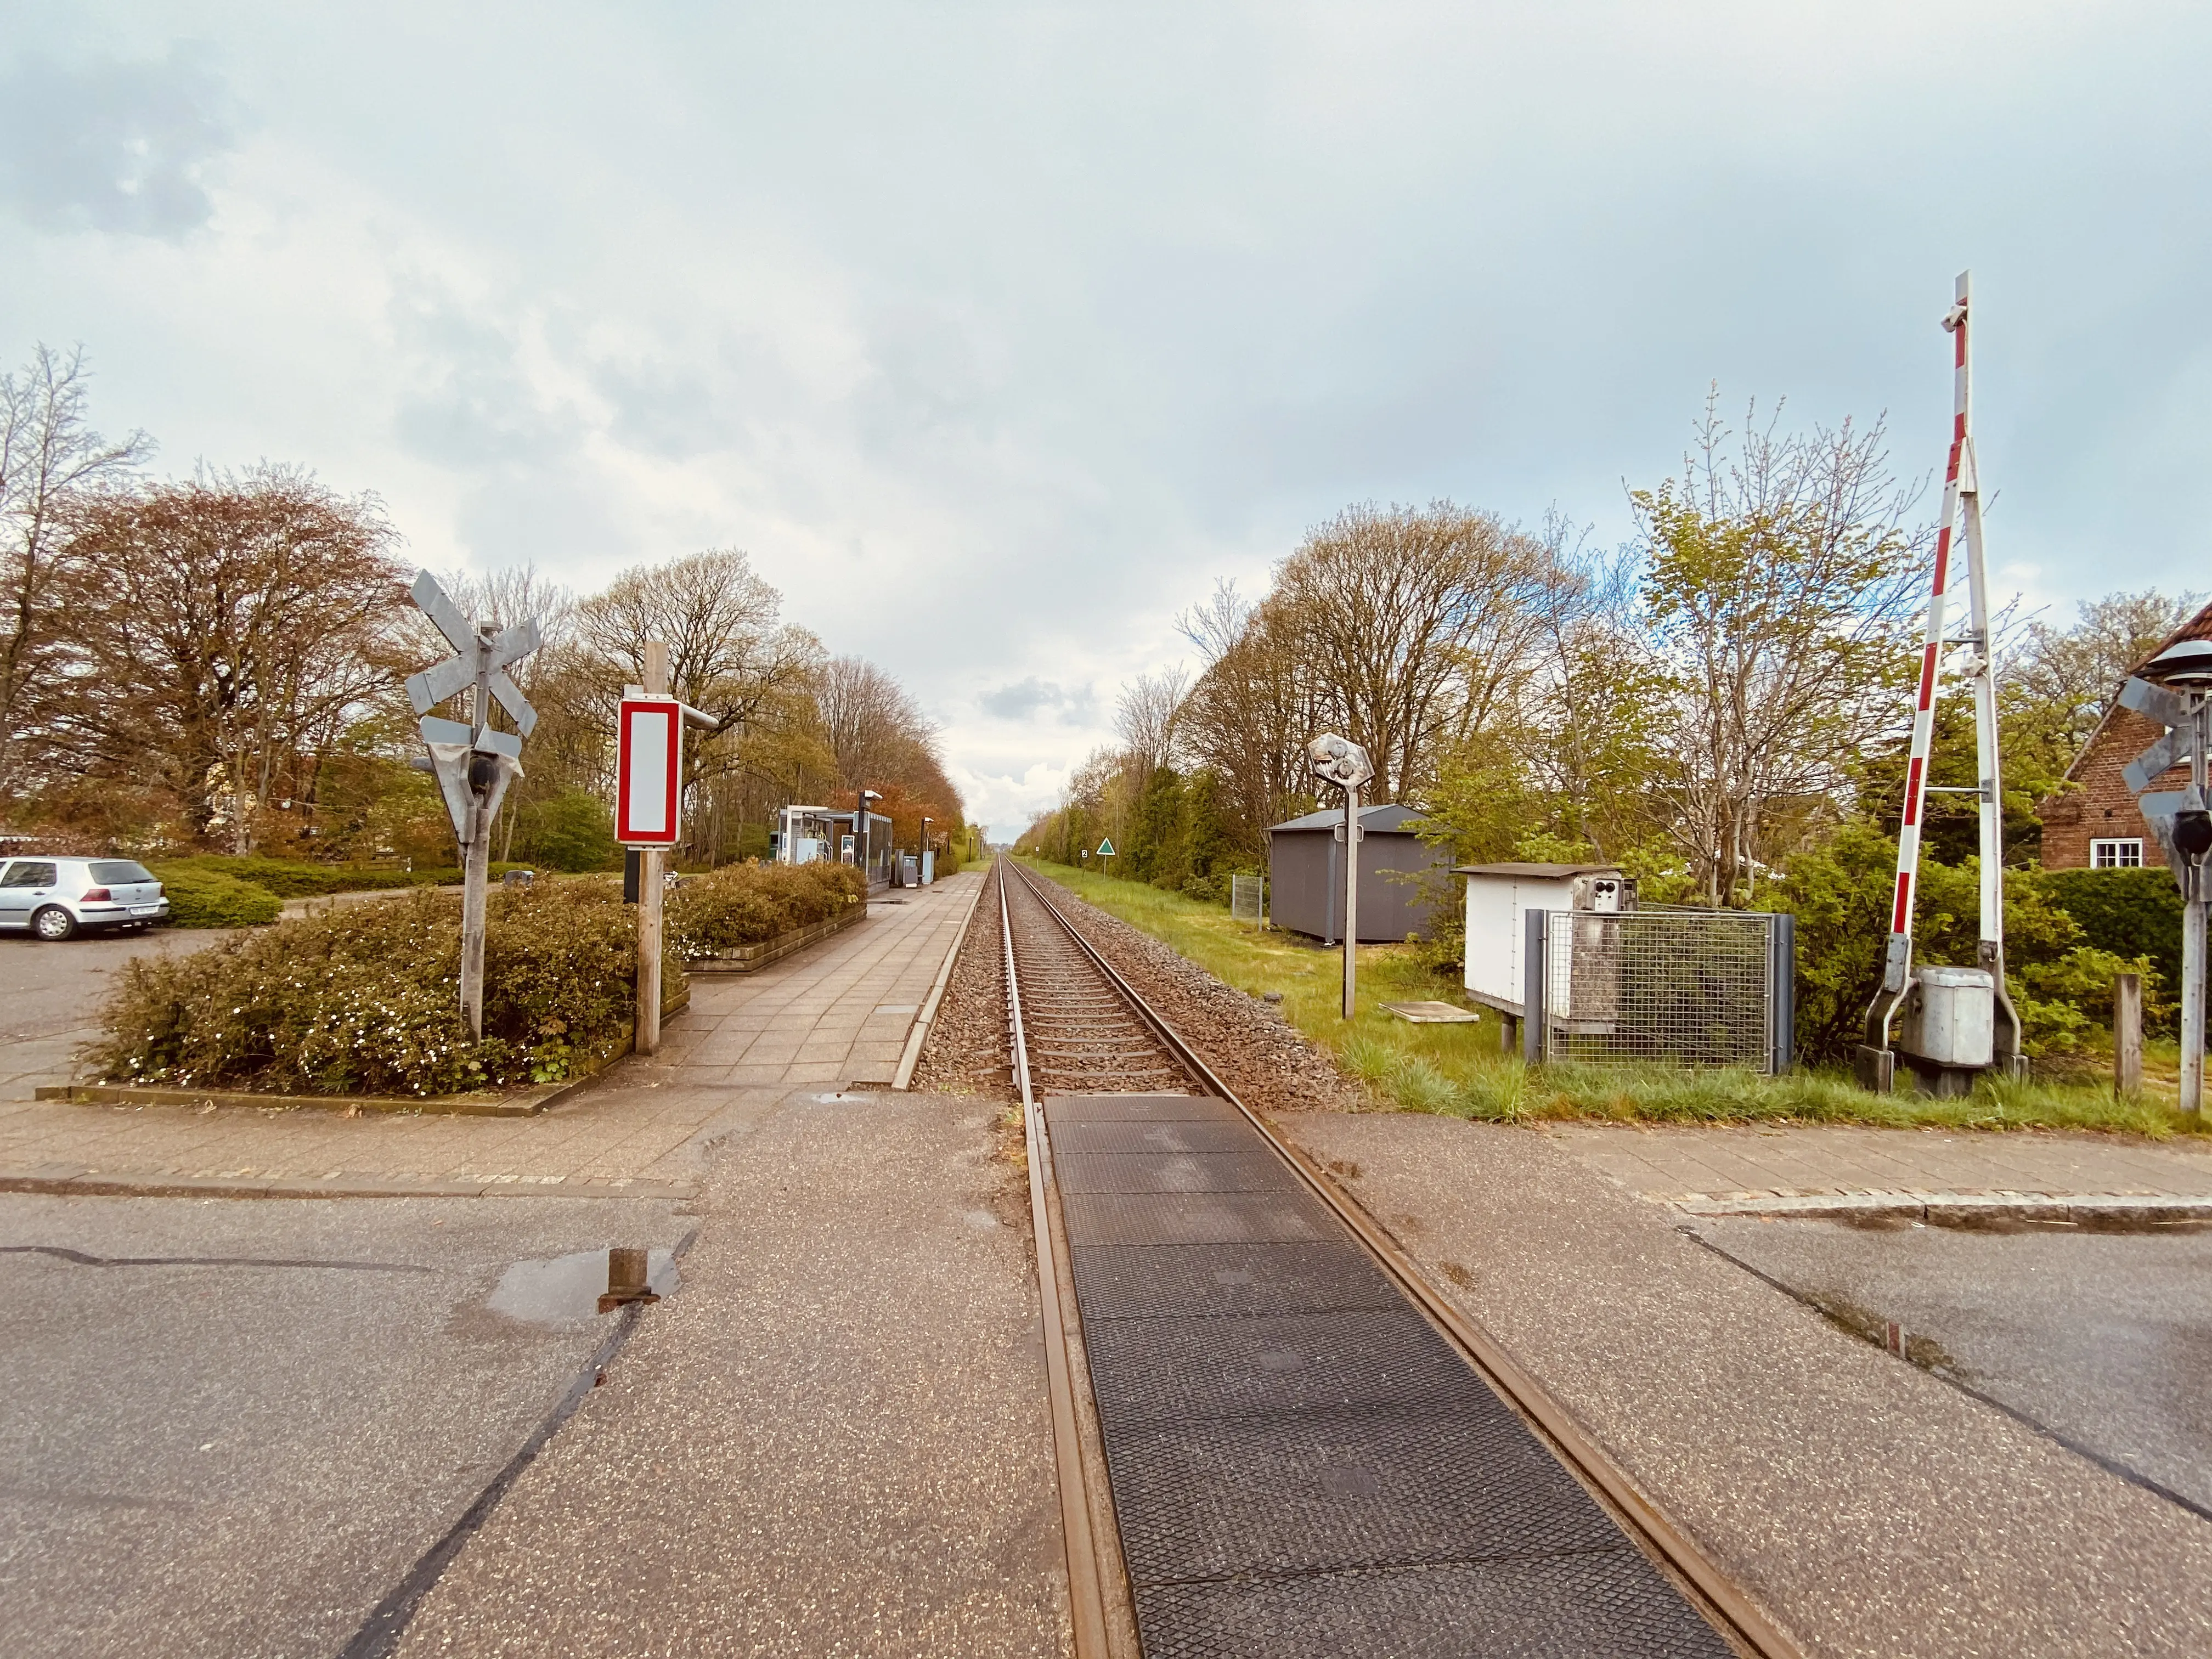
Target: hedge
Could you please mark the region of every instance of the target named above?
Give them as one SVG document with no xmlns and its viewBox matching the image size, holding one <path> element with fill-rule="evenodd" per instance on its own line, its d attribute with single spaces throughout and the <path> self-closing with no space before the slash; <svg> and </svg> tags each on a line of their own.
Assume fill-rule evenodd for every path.
<svg viewBox="0 0 2212 1659">
<path fill-rule="evenodd" d="M 283 921 L 175 958 L 134 957 L 119 970 L 102 1019 L 107 1034 L 87 1052 L 91 1073 L 108 1082 L 262 1090 L 289 1093 L 429 1095 L 559 1080 L 612 1052 L 624 1039 L 635 1002 L 635 916 L 611 884 L 576 882 L 493 891 L 488 910 L 483 1040 L 472 1042 L 458 1011 L 459 897 L 430 890 Z M 675 997 L 684 985 L 681 960 L 672 951 L 663 963 L 665 994 Z"/>
<path fill-rule="evenodd" d="M 843 864 L 819 861 L 805 866 L 741 863 L 686 878 L 668 900 L 665 933 L 678 953 L 691 957 L 719 955 L 830 919 L 866 897 L 860 872 Z"/>
<path fill-rule="evenodd" d="M 186 863 L 170 863 L 149 866 L 150 872 L 160 880 L 171 907 L 170 924 L 188 928 L 212 928 L 253 926 L 275 922 L 282 909 L 282 899 L 267 887 L 241 879 L 223 871 Z"/>
<path fill-rule="evenodd" d="M 2183 903 L 2178 883 L 2163 863 L 2156 866 L 2106 870 L 2077 869 L 2037 872 L 2033 879 L 2051 903 L 2073 918 L 2086 944 L 2124 958 L 2149 957 L 2168 992 L 2177 991 L 2181 981 Z"/>
</svg>

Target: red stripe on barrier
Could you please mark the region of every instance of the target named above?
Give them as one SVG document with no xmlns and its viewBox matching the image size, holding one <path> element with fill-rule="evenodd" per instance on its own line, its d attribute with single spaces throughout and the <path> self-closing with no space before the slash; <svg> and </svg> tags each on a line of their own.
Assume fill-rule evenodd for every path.
<svg viewBox="0 0 2212 1659">
<path fill-rule="evenodd" d="M 1950 447 L 1946 478 L 1947 483 L 1954 483 L 1958 480 L 1960 470 L 1961 445 L 1955 441 Z"/>
<path fill-rule="evenodd" d="M 1910 765 L 1903 822 L 1907 828 L 1918 824 L 1923 798 L 1921 787 L 1924 762 L 1921 757 L 1913 757 Z"/>
<path fill-rule="evenodd" d="M 1963 368 L 1966 362 L 1966 319 L 1962 315 L 1958 327 L 1954 331 L 1954 367 Z"/>
<path fill-rule="evenodd" d="M 1897 879 L 1897 889 L 1891 933 L 1900 933 L 1905 932 L 1910 913 L 1910 904 L 1911 877 L 1908 872 L 1899 872 Z"/>
<path fill-rule="evenodd" d="M 1920 711 L 1927 711 L 1931 705 L 1936 674 L 1937 643 L 1930 641 L 1923 648 L 1923 663 L 1919 688 L 1917 707 Z"/>
<path fill-rule="evenodd" d="M 1940 531 L 1936 554 L 1934 581 L 1931 592 L 1939 597 L 1946 592 L 1948 584 L 1948 560 L 1953 531 L 1947 525 Z"/>
</svg>

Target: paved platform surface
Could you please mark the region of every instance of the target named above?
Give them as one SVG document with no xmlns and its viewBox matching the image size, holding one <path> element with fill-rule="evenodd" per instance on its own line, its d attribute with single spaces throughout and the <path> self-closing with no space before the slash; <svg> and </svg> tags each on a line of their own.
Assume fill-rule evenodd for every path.
<svg viewBox="0 0 2212 1659">
<path fill-rule="evenodd" d="M 381 1601 L 546 1421 L 621 1316 L 595 1313 L 611 1243 L 666 1250 L 697 1224 L 666 1204 L 575 1200 L 525 1205 L 400 1200 L 258 1204 L 0 1194 L 0 1652 L 56 1659 L 91 1656 L 338 1655 Z"/>
<path fill-rule="evenodd" d="M 1434 1275 L 1440 1289 L 1498 1338 L 1615 1456 L 1634 1480 L 1817 1656 L 2181 1655 L 2212 1651 L 2212 1526 L 1915 1366 L 1873 1347 L 1685 1234 L 1680 1215 L 1623 1191 L 1551 1134 L 1411 1115 L 1314 1115 L 1280 1120 Z"/>
<path fill-rule="evenodd" d="M 2100 1133 L 2027 1131 L 2002 1133 L 1864 1128 L 1853 1126 L 1615 1126 L 1547 1125 L 1539 1133 L 1571 1151 L 1585 1164 L 1639 1195 L 1664 1201 L 1739 1198 L 1933 1193 L 2212 1196 L 2212 1141 L 2153 1142 Z"/>
<path fill-rule="evenodd" d="M 405 1656 L 884 1655 L 972 1659 L 1065 1653 L 1066 1594 L 1039 1318 L 1027 1247 L 1026 1183 L 1014 1165 L 991 1156 L 994 1109 L 968 1099 L 877 1091 L 829 1097 L 803 1085 L 730 1114 L 702 1188 L 702 1235 L 684 1261 L 684 1292 L 651 1310 L 611 1373 L 459 1553 L 416 1615 L 398 1651 Z"/>
<path fill-rule="evenodd" d="M 271 1182 L 326 1182 L 331 1190 L 461 1194 L 598 1192 L 679 1196 L 691 1189 L 697 1143 L 738 1089 L 886 1081 L 981 878 L 966 871 L 941 883 L 872 904 L 870 920 L 753 975 L 694 978 L 690 1007 L 668 1022 L 659 1056 L 622 1063 L 598 1082 L 536 1118 L 501 1119 L 221 1108 L 94 1106 L 30 1099 L 32 1084 L 64 1082 L 76 1039 L 38 1038 L 44 1055 L 0 1103 L 0 1179 L 66 1191 L 71 1184 L 148 1183 L 217 1192 L 255 1190 Z M 149 942 L 118 940 L 0 949 L 0 1007 L 12 996 L 58 996 L 57 1008 L 96 1006 L 100 979 L 124 957 Z M 190 949 L 192 934 L 154 934 L 152 949 Z M 52 1012 L 15 1024 L 52 1024 Z"/>
</svg>

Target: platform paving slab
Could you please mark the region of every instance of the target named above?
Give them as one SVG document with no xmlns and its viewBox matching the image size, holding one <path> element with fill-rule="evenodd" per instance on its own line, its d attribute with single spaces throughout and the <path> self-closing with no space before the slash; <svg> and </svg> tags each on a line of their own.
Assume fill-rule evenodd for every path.
<svg viewBox="0 0 2212 1659">
<path fill-rule="evenodd" d="M 1461 1311 L 1488 1329 L 1732 1577 L 1817 1656 L 2179 1655 L 2212 1651 L 2212 1526 L 1918 1368 L 1840 1330 L 1815 1312 L 1686 1234 L 1686 1218 L 1638 1197 L 1584 1162 L 1570 1137 L 1419 1115 L 1286 1115 L 1279 1125 L 1397 1237 Z"/>
<path fill-rule="evenodd" d="M 1838 1197 L 1913 1194 L 2154 1196 L 2212 1199 L 2212 1140 L 2189 1139 L 2160 1143 L 2111 1134 L 2040 1131 L 2001 1133 L 1870 1128 L 1854 1126 L 1629 1126 L 1545 1125 L 1539 1132 L 1616 1184 L 1650 1200 L 1675 1204 L 1723 1199 Z"/>
<path fill-rule="evenodd" d="M 994 1157 L 989 1109 L 942 1096 L 790 1089 L 726 1113 L 700 1182 L 702 1234 L 685 1259 L 683 1294 L 653 1310 L 609 1376 L 460 1552 L 415 1615 L 398 1650 L 403 1656 L 857 1655 L 1024 1656 L 1067 1652 L 1066 1592 L 1039 1318 L 1028 1251 L 1025 1187 L 1014 1166 Z"/>
<path fill-rule="evenodd" d="M 30 1099 L 32 1086 L 68 1082 L 70 1057 L 90 1028 L 0 1045 L 0 1063 L 28 1046 L 37 1051 L 0 1103 L 0 1188 L 169 1191 L 185 1183 L 250 1181 L 264 1191 L 329 1182 L 334 1189 L 432 1193 L 498 1184 L 519 1191 L 639 1188 L 665 1195 L 688 1192 L 694 1160 L 689 1150 L 739 1091 L 807 1084 L 889 1083 L 912 1014 L 872 1027 L 866 1011 L 848 1020 L 833 1012 L 843 999 L 862 1011 L 921 1001 L 957 935 L 979 875 L 969 871 L 871 906 L 870 920 L 752 975 L 696 979 L 690 1007 L 668 1022 L 659 1055 L 626 1059 L 541 1115 L 521 1121 L 380 1114 L 349 1118 L 331 1111 L 90 1105 Z M 184 949 L 207 940 L 156 933 L 139 941 L 0 942 L 0 999 L 20 993 L 36 1005 L 0 1031 L 33 1031 L 97 1000 L 104 975 L 136 949 Z M 33 981 L 59 975 L 67 994 L 39 990 Z"/>
</svg>

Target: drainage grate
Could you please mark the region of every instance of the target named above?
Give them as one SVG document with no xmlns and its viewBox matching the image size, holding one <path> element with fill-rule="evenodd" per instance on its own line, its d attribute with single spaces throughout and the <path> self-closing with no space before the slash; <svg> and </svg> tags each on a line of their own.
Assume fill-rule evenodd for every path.
<svg viewBox="0 0 2212 1659">
<path fill-rule="evenodd" d="M 1078 1298 L 1118 1524 L 1147 1659 L 1359 1654 L 1724 1658 L 1729 1650 L 1524 1424 L 1419 1312 L 1345 1228 L 1228 1103 L 1200 1097 L 1069 1097 L 1046 1103 Z M 1144 1138 L 1160 1125 L 1203 1140 L 1166 1146 Z"/>
<path fill-rule="evenodd" d="M 1391 1659 L 1705 1659 L 1727 1651 L 1639 1553 L 1626 1547 L 1583 1554 L 1303 1577 L 1158 1585 L 1138 1589 L 1135 1602 L 1145 1653 L 1151 1659 L 1337 1659 L 1347 1655 L 1387 1655 Z"/>
<path fill-rule="evenodd" d="M 1271 1152 L 1245 1150 L 1219 1152 L 1070 1152 L 1055 1160 L 1055 1172 L 1063 1194 L 1200 1194 L 1305 1190 L 1293 1172 Z"/>
<path fill-rule="evenodd" d="M 1047 1096 L 1042 1103 L 1049 1128 L 1056 1134 L 1062 1122 L 1216 1122 L 1237 1124 L 1250 1133 L 1249 1124 L 1231 1104 L 1213 1097 L 1163 1094 L 1081 1096 Z"/>
<path fill-rule="evenodd" d="M 1127 1318 L 1247 1317 L 1401 1307 L 1402 1294 L 1365 1251 L 1344 1239 L 1317 1243 L 1184 1246 L 1087 1245 L 1071 1251 L 1073 1270 L 1086 1331 L 1106 1322 Z"/>
<path fill-rule="evenodd" d="M 1357 1407 L 1449 1411 L 1461 1401 L 1468 1376 L 1463 1360 L 1432 1328 L 1387 1309 L 1237 1319 L 1103 1321 L 1085 1340 L 1108 1443 L 1125 1431 L 1227 1417 Z"/>
<path fill-rule="evenodd" d="M 1343 1237 L 1343 1230 L 1319 1200 L 1303 1192 L 1285 1191 L 1255 1194 L 1124 1194 L 1067 1193 L 1063 1194 L 1063 1211 L 1070 1244 L 1191 1244 L 1316 1241 Z"/>
<path fill-rule="evenodd" d="M 1248 1151 L 1254 1142 L 1249 1126 L 1241 1121 L 1198 1121 L 1145 1122 L 1068 1121 L 1051 1127 L 1056 1154 L 1166 1152 L 1205 1153 Z"/>
</svg>

